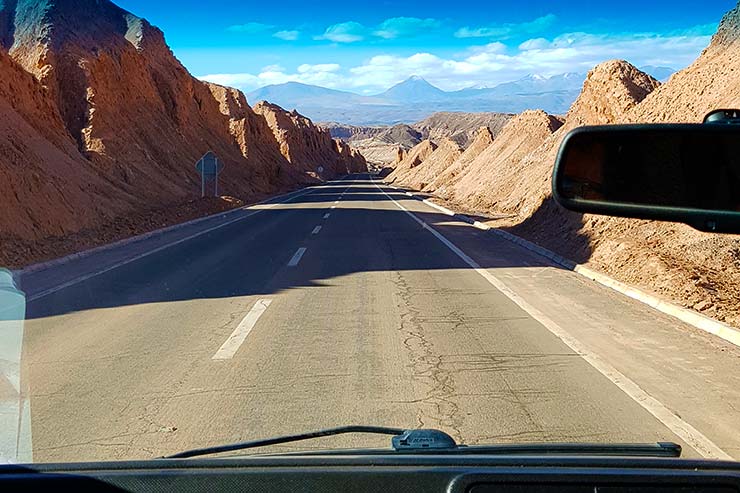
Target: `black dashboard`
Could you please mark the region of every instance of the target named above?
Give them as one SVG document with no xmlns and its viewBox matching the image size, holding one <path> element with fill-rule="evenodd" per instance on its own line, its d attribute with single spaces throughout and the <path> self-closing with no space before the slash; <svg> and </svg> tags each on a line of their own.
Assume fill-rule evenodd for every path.
<svg viewBox="0 0 740 493">
<path fill-rule="evenodd" d="M 422 456 L 409 455 L 351 456 L 265 456 L 217 459 L 188 459 L 101 463 L 16 465 L 0 466 L 0 492 L 25 491 L 127 491 L 139 492 L 166 491 L 191 492 L 239 491 L 252 492 L 377 492 L 522 493 L 526 492 L 611 493 L 740 493 L 740 463 L 648 458 L 516 457 L 447 456 L 426 454 Z"/>
</svg>

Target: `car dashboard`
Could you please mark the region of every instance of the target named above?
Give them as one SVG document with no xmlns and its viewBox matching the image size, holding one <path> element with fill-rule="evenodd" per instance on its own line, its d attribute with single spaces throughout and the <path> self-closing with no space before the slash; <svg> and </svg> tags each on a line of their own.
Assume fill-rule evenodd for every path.
<svg viewBox="0 0 740 493">
<path fill-rule="evenodd" d="M 159 491 L 198 492 L 204 491 L 291 492 L 307 491 L 324 492 L 378 492 L 521 493 L 525 492 L 628 493 L 740 493 L 740 465 L 736 463 L 699 460 L 651 458 L 525 457 L 448 456 L 426 455 L 328 456 L 255 456 L 232 458 L 184 459 L 94 463 L 15 465 L 0 466 L 0 492 L 53 490 L 150 492 Z"/>
</svg>

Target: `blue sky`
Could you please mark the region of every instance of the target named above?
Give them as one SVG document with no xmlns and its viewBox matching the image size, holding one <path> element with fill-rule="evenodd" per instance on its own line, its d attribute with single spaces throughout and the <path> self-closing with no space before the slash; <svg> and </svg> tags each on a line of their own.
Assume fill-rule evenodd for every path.
<svg viewBox="0 0 740 493">
<path fill-rule="evenodd" d="M 548 75 L 585 71 L 603 60 L 622 57 L 638 66 L 655 65 L 684 68 L 705 48 L 722 15 L 736 5 L 733 0 L 672 1 L 654 0 L 607 2 L 575 1 L 491 1 L 483 3 L 423 1 L 409 0 L 402 2 L 322 2 L 282 0 L 271 10 L 269 2 L 142 0 L 114 0 L 120 5 L 161 28 L 176 55 L 195 76 L 249 90 L 262 86 L 291 80 L 367 94 L 378 92 L 412 75 L 419 75 L 447 91 L 477 85 L 491 86 L 530 74 Z"/>
</svg>

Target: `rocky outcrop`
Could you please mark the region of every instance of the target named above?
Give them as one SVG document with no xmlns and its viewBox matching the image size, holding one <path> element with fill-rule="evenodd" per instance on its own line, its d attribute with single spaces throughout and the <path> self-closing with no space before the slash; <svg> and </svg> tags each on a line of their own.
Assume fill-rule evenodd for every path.
<svg viewBox="0 0 740 493">
<path fill-rule="evenodd" d="M 571 107 L 565 118 L 568 130 L 583 125 L 594 125 L 614 123 L 620 120 L 649 94 L 660 86 L 660 82 L 623 60 L 611 60 L 598 65 L 588 73 L 581 93 Z"/>
<path fill-rule="evenodd" d="M 421 137 L 436 142 L 447 137 L 458 143 L 461 147 L 466 148 L 471 144 L 478 132 L 479 127 L 486 126 L 494 137 L 501 131 L 513 115 L 505 113 L 491 113 L 437 112 L 411 126 L 421 133 Z"/>
<path fill-rule="evenodd" d="M 340 173 L 359 173 L 368 171 L 368 163 L 365 158 L 364 155 L 344 142 L 338 139 L 334 139 L 334 144 L 339 154 L 338 171 Z"/>
<path fill-rule="evenodd" d="M 473 208 L 479 208 L 526 217 L 539 207 L 550 194 L 552 168 L 559 145 L 566 133 L 577 126 L 613 123 L 624 117 L 661 84 L 625 61 L 613 60 L 602 63 L 589 72 L 580 94 L 563 121 L 542 111 L 526 111 L 507 122 L 498 134 L 491 133 L 491 143 L 486 146 L 486 137 L 477 143 L 476 149 L 484 148 L 474 157 L 472 152 L 460 156 L 461 162 L 452 164 L 430 182 L 423 164 L 390 176 L 403 179 L 407 183 L 426 183 L 429 190 L 437 190 L 447 198 Z M 413 175 L 424 173 L 419 179 Z"/>
<path fill-rule="evenodd" d="M 546 191 L 547 174 L 553 165 L 531 155 L 548 142 L 556 139 L 554 133 L 563 124 L 559 119 L 540 110 L 525 112 L 513 118 L 504 128 L 497 138 L 481 152 L 462 168 L 458 175 L 450 178 L 450 182 L 438 184 L 448 198 L 461 202 L 472 208 L 494 209 L 498 212 L 511 213 L 524 206 L 523 202 L 535 203 L 542 200 L 542 196 Z"/>
<path fill-rule="evenodd" d="M 397 164 L 396 156 L 399 150 L 407 151 L 427 138 L 436 144 L 445 139 L 451 139 L 464 149 L 471 145 L 481 127 L 487 127 L 492 136 L 496 136 L 512 116 L 511 114 L 497 113 L 438 112 L 414 124 L 399 124 L 388 127 L 367 127 L 345 126 L 337 124 L 324 124 L 335 136 L 349 143 L 354 148 L 358 150 L 373 164 L 380 167 Z"/>
<path fill-rule="evenodd" d="M 423 189 L 439 175 L 443 172 L 462 155 L 463 150 L 458 143 L 448 137 L 440 140 L 438 145 L 430 155 L 416 166 L 405 173 L 402 171 L 396 175 L 396 182 L 403 185 L 418 189 Z"/>
<path fill-rule="evenodd" d="M 479 128 L 473 141 L 453 163 L 435 177 L 424 189 L 424 191 L 435 192 L 440 194 L 444 194 L 465 175 L 478 156 L 482 153 L 495 141 L 492 132 L 486 125 Z"/>
<path fill-rule="evenodd" d="M 740 6 L 736 6 L 724 16 L 710 44 L 702 53 L 695 62 L 685 69 L 674 74 L 669 81 L 651 94 L 624 118 L 624 122 L 651 122 L 655 123 L 670 122 L 700 122 L 707 113 L 715 109 L 740 107 Z"/>
<path fill-rule="evenodd" d="M 0 152 L 0 171 L 11 177 L 2 184 L 13 193 L 0 195 L 1 215 L 16 223 L 1 229 L 3 233 L 29 239 L 68 234 L 76 230 L 96 227 L 125 215 L 176 206 L 199 195 L 199 178 L 192 165 L 206 152 L 212 149 L 226 165 L 220 179 L 222 193 L 248 201 L 300 183 L 317 180 L 318 165 L 326 168 L 321 178 L 331 178 L 350 169 L 362 171 L 362 157 L 340 148 L 329 136 L 298 115 L 287 116 L 293 121 L 279 142 L 265 117 L 253 111 L 240 91 L 204 83 L 192 77 L 167 47 L 161 30 L 105 0 L 22 0 L 0 3 L 0 42 L 9 55 L 2 54 L 4 99 L 0 121 L 7 122 L 8 148 Z M 18 181 L 18 160 L 25 156 L 36 163 L 37 186 Z M 35 130 L 19 131 L 20 122 L 10 127 L 9 122 L 19 118 Z M 298 143 L 304 138 L 312 152 L 302 152 Z M 46 203 L 57 205 L 54 215 L 42 207 Z M 284 144 L 290 149 L 287 156 L 280 150 Z M 45 160 L 56 165 L 44 167 Z M 94 199 L 100 192 L 105 199 Z"/>
<path fill-rule="evenodd" d="M 322 178 L 331 177 L 337 175 L 366 169 L 366 164 L 359 154 L 350 150 L 347 146 L 332 138 L 329 131 L 315 126 L 311 121 L 294 110 L 289 112 L 277 105 L 262 101 L 253 106 L 255 113 L 263 117 L 267 123 L 279 145 L 281 154 L 297 169 L 303 172 L 316 173 Z"/>
<path fill-rule="evenodd" d="M 398 162 L 395 164 L 393 172 L 387 176 L 387 180 L 392 181 L 400 180 L 404 178 L 412 175 L 412 170 L 421 164 L 437 149 L 437 145 L 429 140 L 424 140 L 408 151 L 399 150 L 398 155 Z"/>
<path fill-rule="evenodd" d="M 377 167 L 383 167 L 394 162 L 399 149 L 408 150 L 418 144 L 422 139 L 421 133 L 408 125 L 400 124 L 389 127 L 340 127 L 336 126 L 328 127 L 332 135 L 347 143 L 366 158 L 368 162 Z"/>
<path fill-rule="evenodd" d="M 60 115 L 46 91 L 33 76 L 24 70 L 0 48 L 0 162 L 0 237 L 19 237 L 35 239 L 48 235 L 62 235 L 93 224 L 100 218 L 110 217 L 110 210 L 121 210 L 126 207 L 121 195 L 97 175 L 91 164 L 80 155 L 74 141 L 67 133 Z"/>
<path fill-rule="evenodd" d="M 208 150 L 212 150 L 224 161 L 223 192 L 232 195 L 264 194 L 270 191 L 274 177 L 257 163 L 245 162 L 244 157 L 229 131 L 229 122 L 208 87 L 191 76 L 166 45 L 162 32 L 148 23 L 105 0 L 19 1 L 15 14 L 15 34 L 10 53 L 47 88 L 59 109 L 67 129 L 83 155 L 94 163 L 105 179 L 115 183 L 142 206 L 162 206 L 178 202 L 191 195 L 197 187 L 197 178 L 192 169 L 193 163 Z"/>
<path fill-rule="evenodd" d="M 602 63 L 589 72 L 581 93 L 567 114 L 564 121 L 540 111 L 527 111 L 517 116 L 507 124 L 489 149 L 485 151 L 468 167 L 469 171 L 451 190 L 451 197 L 472 207 L 493 210 L 498 213 L 515 214 L 525 218 L 535 211 L 550 195 L 552 167 L 561 142 L 566 133 L 577 126 L 613 123 L 645 98 L 649 92 L 659 85 L 657 81 L 625 61 L 613 60 Z"/>
</svg>

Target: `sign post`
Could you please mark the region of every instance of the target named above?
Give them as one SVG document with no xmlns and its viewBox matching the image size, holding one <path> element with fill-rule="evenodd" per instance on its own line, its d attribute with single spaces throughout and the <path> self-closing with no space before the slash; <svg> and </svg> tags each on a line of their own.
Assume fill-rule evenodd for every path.
<svg viewBox="0 0 740 493">
<path fill-rule="evenodd" d="M 223 164 L 212 151 L 208 151 L 201 159 L 197 161 L 195 165 L 196 169 L 201 175 L 201 196 L 205 197 L 207 188 L 206 184 L 209 180 L 214 182 L 214 196 L 218 196 L 218 176 L 223 168 Z"/>
</svg>

